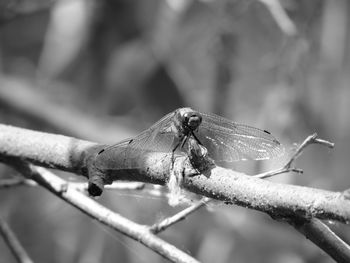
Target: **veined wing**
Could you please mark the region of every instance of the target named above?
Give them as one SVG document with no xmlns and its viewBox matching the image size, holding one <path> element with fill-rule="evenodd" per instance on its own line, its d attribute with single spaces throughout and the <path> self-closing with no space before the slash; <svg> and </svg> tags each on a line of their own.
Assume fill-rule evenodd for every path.
<svg viewBox="0 0 350 263">
<path fill-rule="evenodd" d="M 268 159 L 280 156 L 284 153 L 284 148 L 268 131 L 241 124 L 235 123 L 222 117 L 212 114 L 201 113 L 203 118 L 202 123 L 198 130 L 198 138 L 203 145 L 203 146 L 207 148 L 209 156 L 217 161 L 224 161 L 229 162 L 241 160 L 261 160 Z"/>
<path fill-rule="evenodd" d="M 95 159 L 95 167 L 102 169 L 110 169 L 115 170 L 131 168 L 137 168 L 135 165 L 140 156 L 148 152 L 171 152 L 175 136 L 171 131 L 172 119 L 175 113 L 171 112 L 163 117 L 163 118 L 146 130 L 135 137 L 124 140 L 118 143 L 105 148 L 98 153 Z"/>
</svg>

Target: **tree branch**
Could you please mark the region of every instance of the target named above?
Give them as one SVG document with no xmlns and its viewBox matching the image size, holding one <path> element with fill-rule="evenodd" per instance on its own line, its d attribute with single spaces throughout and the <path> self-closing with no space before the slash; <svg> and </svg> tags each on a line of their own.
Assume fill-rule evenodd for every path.
<svg viewBox="0 0 350 263">
<path fill-rule="evenodd" d="M 287 163 L 281 168 L 256 175 L 254 175 L 254 177 L 263 179 L 264 178 L 272 177 L 273 176 L 284 173 L 290 172 L 303 173 L 303 171 L 299 169 L 295 168 L 292 167 L 292 165 L 301 154 L 306 147 L 311 144 L 320 144 L 325 146 L 329 148 L 334 148 L 334 143 L 328 142 L 328 141 L 317 138 L 317 133 L 314 133 L 314 134 L 307 137 L 299 146 L 295 152 L 291 157 Z"/>
<path fill-rule="evenodd" d="M 341 263 L 346 263 L 350 262 L 350 249 L 349 245 L 342 240 L 326 225 L 318 219 L 314 219 L 306 220 L 302 218 L 298 220 L 289 221 L 290 224 L 302 234 L 332 257 L 336 262 Z"/>
<path fill-rule="evenodd" d="M 20 178 L 11 178 L 9 179 L 1 179 L 0 182 L 0 189 L 3 188 L 8 188 L 18 186 L 25 186 L 23 185 L 31 186 L 35 186 L 37 185 L 34 181 L 26 179 Z"/>
<path fill-rule="evenodd" d="M 47 170 L 43 168 L 37 167 L 15 158 L 8 158 L 6 162 L 28 179 L 31 179 L 71 205 L 77 208 L 84 213 L 98 221 L 115 230 L 139 242 L 172 262 L 189 262 L 193 263 L 199 262 L 190 256 L 151 233 L 147 227 L 133 222 L 110 210 L 99 204 L 79 191 L 67 182 Z"/>
<path fill-rule="evenodd" d="M 296 218 L 285 219 L 285 220 L 307 238 L 331 256 L 335 260 L 338 262 L 344 262 L 342 263 L 350 262 L 350 249 L 349 245 L 342 240 L 327 226 L 319 220 L 314 218 L 309 219 L 294 217 Z M 311 144 L 320 144 L 330 148 L 334 148 L 334 143 L 329 142 L 318 138 L 316 133 L 307 137 L 299 146 L 291 157 L 289 161 L 281 168 L 276 170 L 256 175 L 254 177 L 261 178 L 266 178 L 291 171 L 296 172 L 302 173 L 302 170 L 297 169 L 292 167 L 292 165 L 301 154 L 306 147 Z M 342 194 L 345 195 L 344 191 Z"/>
<path fill-rule="evenodd" d="M 211 198 L 265 212 L 275 217 L 281 217 L 292 218 L 296 215 L 307 218 L 315 217 L 321 219 L 334 220 L 344 223 L 350 222 L 350 200 L 340 192 L 334 192 L 306 187 L 276 183 L 247 176 L 241 173 L 219 167 L 215 167 L 206 173 L 193 176 L 194 172 L 191 165 L 186 157 L 179 157 L 174 160 L 182 163 L 173 167 L 180 167 L 184 169 L 176 172 L 184 175 L 183 187 L 192 192 Z M 63 136 L 36 132 L 8 126 L 0 125 L 0 160 L 6 161 L 8 157 L 14 157 L 29 161 L 41 166 L 59 169 L 83 175 L 88 177 L 93 165 L 93 159 L 96 153 L 102 146 L 89 142 Z M 123 180 L 145 182 L 165 185 L 168 179 L 171 160 L 170 155 L 161 153 L 146 153 L 133 161 L 138 168 L 114 171 L 105 171 L 109 178 L 113 180 Z M 111 157 L 116 162 L 122 162 L 121 157 L 117 154 Z"/>
<path fill-rule="evenodd" d="M 110 185 L 106 185 L 105 188 L 107 190 L 127 190 L 125 191 L 134 190 L 143 190 L 145 187 L 145 183 L 135 182 L 123 182 L 117 181 L 119 182 L 114 182 Z M 88 188 L 88 184 L 86 183 L 75 182 L 69 184 L 74 187 L 78 190 L 82 192 L 87 192 Z"/>
<path fill-rule="evenodd" d="M 258 0 L 263 4 L 264 4 L 271 14 L 282 31 L 284 33 L 289 36 L 295 36 L 298 32 L 296 27 L 292 20 L 291 20 L 286 12 L 282 6 L 279 0 Z"/>
<path fill-rule="evenodd" d="M 214 167 L 203 174 L 196 175 L 187 157 L 176 157 L 174 162 L 180 162 L 173 167 L 182 167 L 181 170 L 175 172 L 184 176 L 183 187 L 192 192 L 215 199 L 268 213 L 274 218 L 282 219 L 297 227 L 297 229 L 334 258 L 338 255 L 347 258 L 348 246 L 314 218 L 340 221 L 347 224 L 350 219 L 350 199 L 347 194 L 291 185 L 280 184 L 271 182 L 219 167 Z M 0 160 L 8 163 L 14 160 L 27 160 L 39 165 L 71 172 L 89 177 L 94 170 L 93 165 L 94 156 L 104 146 L 93 143 L 59 135 L 47 134 L 8 126 L 0 125 Z M 98 220 L 107 220 L 103 223 L 108 225 L 121 224 L 119 231 L 130 236 L 130 226 L 132 237 L 144 243 L 151 233 L 146 226 L 141 226 L 132 222 L 124 224 L 129 221 L 118 214 L 111 216 L 111 211 L 96 204 L 91 200 L 62 180 L 57 184 L 48 184 L 40 178 L 40 167 L 29 173 L 38 175 L 36 182 L 51 190 L 62 198 L 78 192 L 78 201 L 68 199 L 66 200 L 80 209 L 92 205 L 98 205 L 92 212 Z M 130 161 L 138 168 L 113 171 L 103 171 L 111 180 L 124 180 L 163 184 L 168 181 L 171 158 L 169 154 L 145 152 L 142 156 Z M 123 162 L 117 151 L 114 156 L 109 157 L 116 162 Z M 340 253 L 331 254 L 330 249 L 336 249 Z M 319 139 L 316 143 L 325 144 Z M 302 217 L 304 222 L 300 221 Z"/>
<path fill-rule="evenodd" d="M 155 224 L 150 227 L 150 231 L 156 234 L 157 234 L 163 231 L 169 227 L 180 221 L 184 220 L 187 216 L 204 206 L 212 200 L 208 198 L 204 198 L 195 204 L 181 211 L 173 216 L 167 218 L 158 223 Z"/>
<path fill-rule="evenodd" d="M 3 236 L 4 240 L 9 247 L 16 259 L 19 263 L 33 263 L 29 256 L 26 252 L 13 232 L 6 222 L 1 218 L 0 219 L 0 234 Z"/>
</svg>

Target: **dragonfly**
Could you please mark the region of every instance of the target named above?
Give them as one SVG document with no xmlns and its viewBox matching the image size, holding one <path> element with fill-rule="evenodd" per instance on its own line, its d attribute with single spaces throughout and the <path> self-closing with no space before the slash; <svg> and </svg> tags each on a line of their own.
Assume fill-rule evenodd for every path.
<svg viewBox="0 0 350 263">
<path fill-rule="evenodd" d="M 214 114 L 196 111 L 190 108 L 179 108 L 163 117 L 149 128 L 133 138 L 127 139 L 103 149 L 98 153 L 95 159 L 95 164 L 97 168 L 114 170 L 130 168 L 134 168 L 135 161 L 143 154 L 150 152 L 155 152 L 189 154 L 189 150 L 185 149 L 191 149 L 191 144 L 196 143 L 207 150 L 207 155 L 216 162 L 230 162 L 244 160 L 265 160 L 281 156 L 284 151 L 283 146 L 272 136 L 270 132 L 243 124 L 239 124 Z M 122 161 L 115 162 L 114 160 L 116 155 L 122 156 Z"/>
</svg>

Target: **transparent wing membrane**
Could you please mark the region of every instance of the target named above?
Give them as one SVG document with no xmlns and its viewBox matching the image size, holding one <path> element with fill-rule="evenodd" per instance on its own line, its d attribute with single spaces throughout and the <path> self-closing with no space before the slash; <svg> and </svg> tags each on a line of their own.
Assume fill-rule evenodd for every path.
<svg viewBox="0 0 350 263">
<path fill-rule="evenodd" d="M 225 161 L 227 162 L 243 160 L 261 160 L 268 159 L 280 156 L 283 154 L 284 150 L 281 144 L 267 131 L 252 127 L 247 125 L 235 123 L 229 120 L 213 114 L 201 113 L 203 117 L 203 121 L 198 131 L 198 138 L 203 145 L 207 148 L 209 156 L 218 161 Z"/>
<path fill-rule="evenodd" d="M 105 148 L 96 156 L 95 163 L 96 166 L 101 169 L 113 169 L 138 168 L 136 167 L 129 167 L 136 163 L 132 161 L 139 159 L 138 158 L 148 152 L 169 152 L 172 150 L 172 146 L 174 139 L 174 134 L 166 131 L 168 126 L 171 124 L 171 119 L 174 113 L 170 113 L 162 118 L 162 119 L 140 134 L 133 138 L 127 139 L 123 141 Z M 114 160 L 121 160 L 120 156 L 124 157 L 122 163 L 113 161 Z"/>
<path fill-rule="evenodd" d="M 160 120 L 149 128 L 134 138 L 128 139 L 114 145 L 107 147 L 100 152 L 96 157 L 95 163 L 98 168 L 105 169 L 116 169 L 135 168 L 135 161 L 148 152 L 163 152 L 168 153 L 173 152 L 180 139 L 188 136 L 197 137 L 199 141 L 207 150 L 209 156 L 218 162 L 222 161 L 229 162 L 243 160 L 262 160 L 277 157 L 282 155 L 284 151 L 282 146 L 268 131 L 241 124 L 235 123 L 229 120 L 213 114 L 199 113 L 194 111 L 189 108 L 183 108 L 166 115 Z M 198 127 L 190 132 L 185 132 L 188 126 L 184 126 L 185 121 L 185 113 L 190 117 L 192 112 L 202 116 L 202 122 L 197 125 Z M 178 150 L 189 154 L 187 143 L 184 147 Z M 198 142 L 195 138 L 186 138 L 192 139 L 192 143 Z M 182 126 L 176 129 L 175 125 Z"/>
</svg>

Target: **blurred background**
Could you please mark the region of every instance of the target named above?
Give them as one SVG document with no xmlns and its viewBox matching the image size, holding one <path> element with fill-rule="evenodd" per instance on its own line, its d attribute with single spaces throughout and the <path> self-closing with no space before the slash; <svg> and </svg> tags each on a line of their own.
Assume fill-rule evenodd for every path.
<svg viewBox="0 0 350 263">
<path fill-rule="evenodd" d="M 317 132 L 321 138 L 335 142 L 336 148 L 332 151 L 318 145 L 309 146 L 295 165 L 304 170 L 304 175 L 284 174 L 271 180 L 337 191 L 349 189 L 350 121 L 348 116 L 350 99 L 350 3 L 345 0 L 304 1 L 285 0 L 71 0 L 0 0 L 0 122 L 26 128 L 62 134 L 104 143 L 113 143 L 134 135 L 147 128 L 168 112 L 184 106 L 221 115 L 238 122 L 269 130 L 290 150 L 312 133 Z M 165 262 L 163 258 L 139 244 L 117 233 L 111 232 L 41 188 L 29 187 L 0 189 L 0 216 L 7 220 L 32 258 L 36 262 Z M 272 263 L 333 262 L 330 258 L 288 225 L 275 221 L 261 213 L 243 208 L 216 204 L 200 211 L 160 235 L 168 241 L 203 262 L 261 262 Z M 169 207 L 165 198 L 148 196 L 141 192 L 106 191 L 98 201 L 130 219 L 142 224 L 151 224 L 182 209 Z M 271 168 L 271 161 L 245 163 L 244 172 L 257 173 Z M 331 228 L 346 241 L 350 241 L 349 228 L 333 222 L 328 222 Z M 16 262 L 0 237 L 0 262 Z M 0 178 L 9 178 L 17 174 L 0 165 Z M 76 175 L 62 174 L 66 178 L 74 180 Z"/>
</svg>

